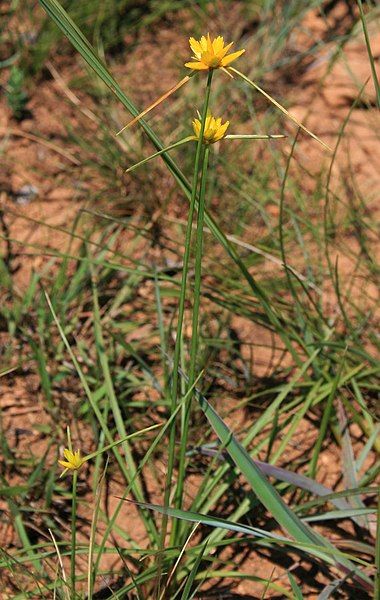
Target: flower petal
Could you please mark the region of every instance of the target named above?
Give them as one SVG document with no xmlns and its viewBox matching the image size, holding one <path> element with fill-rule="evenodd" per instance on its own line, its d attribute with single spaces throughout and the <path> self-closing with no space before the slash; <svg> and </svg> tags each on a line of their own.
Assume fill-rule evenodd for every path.
<svg viewBox="0 0 380 600">
<path fill-rule="evenodd" d="M 194 132 L 196 137 L 199 138 L 199 136 L 201 128 L 201 124 L 199 120 L 198 119 L 194 119 L 192 123 Z"/>
<path fill-rule="evenodd" d="M 69 461 L 72 461 L 74 456 L 73 452 L 68 449 L 65 449 L 63 453 L 65 458 Z"/>
<path fill-rule="evenodd" d="M 232 46 L 233 46 L 234 42 L 232 42 L 223 47 L 218 54 L 218 56 L 222 59 L 227 53 Z"/>
<path fill-rule="evenodd" d="M 212 56 L 214 53 L 214 51 L 212 43 L 209 32 L 207 35 L 207 50 Z"/>
<path fill-rule="evenodd" d="M 226 121 L 218 130 L 216 135 L 214 137 L 214 141 L 218 141 L 224 137 L 229 125 L 229 121 Z"/>
<path fill-rule="evenodd" d="M 197 59 L 200 59 L 202 52 L 202 48 L 201 43 L 194 38 L 192 37 L 190 37 L 189 42 L 191 48 L 193 52 Z"/>
<path fill-rule="evenodd" d="M 200 43 L 201 48 L 203 52 L 207 51 L 207 46 L 208 48 L 207 41 L 207 40 L 205 36 L 202 36 L 199 43 Z"/>
<path fill-rule="evenodd" d="M 64 461 L 62 460 L 58 460 L 58 462 L 59 464 L 67 469 L 71 469 L 72 468 L 72 464 L 69 462 Z"/>
<path fill-rule="evenodd" d="M 217 54 L 223 50 L 224 46 L 224 38 L 221 36 L 219 36 L 213 40 L 212 44 L 214 53 Z"/>
<path fill-rule="evenodd" d="M 221 66 L 225 67 L 235 60 L 245 52 L 244 48 L 243 50 L 238 51 L 233 53 L 229 55 L 224 57 L 221 61 Z"/>
<path fill-rule="evenodd" d="M 208 70 L 209 68 L 207 65 L 202 62 L 189 62 L 184 64 L 185 67 L 195 70 Z"/>
</svg>

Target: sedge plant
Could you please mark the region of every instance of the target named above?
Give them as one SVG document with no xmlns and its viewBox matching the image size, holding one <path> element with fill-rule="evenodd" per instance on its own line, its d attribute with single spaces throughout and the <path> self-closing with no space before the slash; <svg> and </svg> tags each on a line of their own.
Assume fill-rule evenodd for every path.
<svg viewBox="0 0 380 600">
<path fill-rule="evenodd" d="M 189 210 L 187 222 L 177 326 L 172 373 L 170 410 L 172 414 L 177 405 L 179 389 L 178 388 L 181 351 L 183 344 L 183 331 L 185 304 L 187 291 L 189 264 L 194 213 L 197 207 L 195 246 L 195 261 L 191 334 L 187 387 L 191 389 L 197 375 L 197 358 L 199 346 L 199 318 L 201 293 L 203 238 L 206 204 L 207 174 L 209 162 L 210 147 L 226 137 L 229 121 L 222 123 L 222 119 L 213 117 L 209 109 L 213 74 L 216 69 L 224 69 L 243 54 L 244 50 L 228 54 L 233 43 L 225 45 L 223 37 L 219 36 L 212 41 L 208 33 L 207 38 L 203 36 L 199 42 L 190 37 L 190 46 L 193 51 L 195 62 L 186 63 L 185 67 L 208 72 L 202 112 L 193 122 L 194 136 L 190 136 L 151 156 L 128 170 L 130 171 L 158 155 L 194 140 L 196 144 Z M 181 442 L 179 453 L 177 483 L 173 499 L 176 507 L 181 509 L 183 502 L 183 492 L 186 473 L 186 454 L 192 405 L 191 396 L 184 408 L 181 420 L 180 438 Z M 176 428 L 174 422 L 169 435 L 168 462 L 164 499 L 164 506 L 169 506 L 174 465 L 176 438 Z M 176 520 L 173 525 L 170 540 L 171 545 L 182 543 L 181 536 L 177 539 L 178 524 Z M 164 513 L 161 536 L 161 549 L 164 551 L 167 526 L 167 518 Z M 259 136 L 242 135 L 233 135 L 235 139 L 251 139 Z"/>
<path fill-rule="evenodd" d="M 265 426 L 280 417 L 290 427 L 274 457 L 278 458 L 292 437 L 305 408 L 314 408 L 325 402 L 329 408 L 336 392 L 351 384 L 360 399 L 363 367 L 346 367 L 334 377 L 323 374 L 319 383 L 313 387 L 306 375 L 309 369 L 318 369 L 323 362 L 321 349 L 330 344 L 331 330 L 326 329 L 320 345 L 315 351 L 304 344 L 307 360 L 298 357 L 298 370 L 290 382 L 275 390 L 274 399 L 258 423 L 253 425 L 241 443 L 204 397 L 202 376 L 199 369 L 200 332 L 199 323 L 202 294 L 203 238 L 206 224 L 228 253 L 261 305 L 271 327 L 280 329 L 289 351 L 297 355 L 292 344 L 301 342 L 299 330 L 291 328 L 292 334 L 288 336 L 282 317 L 257 284 L 206 208 L 211 155 L 215 144 L 220 143 L 222 151 L 229 138 L 247 139 L 281 137 L 229 134 L 233 126 L 210 114 L 213 81 L 220 73 L 239 79 L 258 91 L 289 117 L 288 112 L 260 87 L 234 68 L 231 63 L 242 55 L 242 50 L 228 54 L 232 44 L 225 45 L 223 39 L 205 36 L 198 41 L 191 39 L 193 59 L 185 65 L 191 72 L 176 90 L 196 76 L 207 75 L 201 114 L 193 122 L 193 134 L 165 148 L 98 59 L 79 29 L 69 20 L 60 4 L 54 0 L 45 0 L 41 2 L 87 61 L 147 132 L 157 151 L 151 158 L 160 154 L 189 201 L 177 316 L 176 338 L 172 358 L 167 347 L 165 359 L 171 371 L 168 399 L 169 417 L 164 429 L 169 441 L 163 506 L 144 504 L 138 480 L 141 465 L 135 466 L 129 453 L 123 415 L 118 406 L 101 332 L 96 331 L 96 344 L 112 413 L 120 440 L 115 443 L 106 418 L 108 407 L 101 412 L 80 365 L 76 360 L 53 308 L 52 313 L 88 398 L 89 405 L 101 430 L 102 442 L 110 443 L 100 451 L 111 450 L 125 479 L 126 489 L 137 500 L 141 516 L 151 510 L 162 514 L 163 520 L 159 536 L 151 518 L 145 517 L 146 528 L 150 531 L 152 547 L 159 554 L 155 565 L 152 560 L 144 572 L 129 575 L 131 580 L 113 595 L 121 598 L 133 591 L 143 598 L 145 581 L 156 581 L 155 597 L 193 597 L 196 589 L 209 576 L 203 560 L 210 548 L 222 548 L 227 540 L 222 537 L 228 532 L 246 536 L 258 544 L 279 549 L 289 548 L 306 554 L 340 569 L 342 580 L 351 576 L 358 586 L 370 590 L 369 562 L 353 563 L 346 553 L 337 551 L 312 531 L 311 527 L 298 517 L 297 511 L 287 507 L 275 488 L 262 475 L 247 448 Z M 203 495 L 196 499 L 189 512 L 184 509 L 184 485 L 190 437 L 190 424 L 196 405 L 201 407 L 220 441 L 215 458 L 216 472 L 203 480 Z M 71 589 L 73 597 L 77 592 L 77 574 L 73 573 L 78 549 L 75 538 L 76 504 L 75 490 L 82 465 L 91 455 L 83 457 L 77 449 L 74 453 L 69 443 L 61 464 L 73 478 L 71 562 Z M 227 488 L 226 477 L 232 482 L 238 470 L 250 484 L 250 496 L 240 503 L 229 520 L 209 516 Z M 262 503 L 288 535 L 278 536 L 238 522 L 248 516 L 253 496 L 258 507 Z M 169 153 L 185 143 L 194 150 L 193 178 L 188 182 Z M 201 522 L 214 530 L 204 541 L 196 540 L 194 548 L 187 545 L 195 534 L 181 523 Z M 186 301 L 192 297 L 191 336 L 189 347 L 185 344 L 184 327 Z M 353 519 L 361 519 L 363 510 L 345 505 L 343 510 L 349 511 Z M 190 282 L 192 241 L 195 246 L 194 278 Z M 299 377 L 305 377 L 305 395 L 297 391 Z M 288 472 L 286 485 L 301 485 Z M 168 517 L 173 518 L 169 543 L 167 539 Z M 138 551 L 125 533 L 125 539 L 132 551 Z M 94 573 L 89 583 L 90 597 L 93 590 Z M 286 596 L 289 592 L 280 587 L 277 592 Z M 339 503 L 342 498 L 333 494 L 332 500 Z M 94 300 L 97 325 L 99 309 Z M 35 558 L 38 552 L 31 549 L 31 556 Z M 163 573 L 170 573 L 162 584 Z M 131 173 L 140 163 L 128 168 Z M 291 579 L 293 592 L 298 588 Z M 231 472 L 231 458 L 236 465 Z M 371 440 L 377 431 L 372 427 Z M 106 270 L 116 267 L 107 263 Z M 177 457 L 177 441 L 181 446 Z M 124 277 L 128 273 L 120 267 Z M 109 532 L 115 523 L 109 523 Z M 313 489 L 313 481 L 307 483 Z M 48 379 L 44 385 L 49 389 Z M 181 560 L 186 562 L 182 569 Z"/>
</svg>

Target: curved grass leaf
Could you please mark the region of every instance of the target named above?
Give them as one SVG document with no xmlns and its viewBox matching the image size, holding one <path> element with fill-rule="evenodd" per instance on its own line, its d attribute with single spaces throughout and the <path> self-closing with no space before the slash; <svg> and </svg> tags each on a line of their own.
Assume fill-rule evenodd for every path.
<svg viewBox="0 0 380 600">
<path fill-rule="evenodd" d="M 282 481 L 299 488 L 303 489 L 321 497 L 326 496 L 333 495 L 334 491 L 311 478 L 301 474 L 290 471 L 287 469 L 270 464 L 270 463 L 254 459 L 252 459 L 253 461 L 266 476 L 275 478 L 280 481 Z M 188 454 L 195 454 L 197 451 L 203 455 L 212 456 L 218 456 L 221 460 L 225 457 L 218 449 L 209 448 L 206 446 L 202 446 L 193 450 Z M 352 510 L 351 506 L 344 498 L 333 498 L 329 501 L 341 510 Z"/>
<path fill-rule="evenodd" d="M 287 572 L 291 586 L 294 596 L 294 600 L 303 600 L 303 597 L 302 592 L 296 581 L 294 577 L 290 571 Z"/>
<path fill-rule="evenodd" d="M 290 534 L 295 540 L 303 545 L 309 545 L 322 548 L 314 553 L 328 564 L 335 564 L 345 573 L 350 572 L 354 578 L 362 584 L 365 589 L 373 589 L 373 582 L 368 576 L 359 571 L 353 563 L 345 559 L 334 560 L 333 556 L 335 549 L 326 539 L 316 533 L 305 523 L 298 518 L 295 514 L 286 504 L 276 490 L 270 483 L 254 462 L 247 451 L 237 440 L 224 422 L 204 397 L 198 393 L 198 401 L 210 424 L 236 465 L 250 484 L 253 492 L 282 528 Z"/>
<path fill-rule="evenodd" d="M 305 522 L 313 522 L 331 520 L 335 520 L 352 518 L 358 516 L 365 515 L 369 515 L 375 513 L 377 509 L 365 508 L 352 508 L 348 510 L 331 511 L 321 514 L 315 515 L 308 517 L 304 517 L 302 520 Z"/>
<path fill-rule="evenodd" d="M 345 560 L 347 564 L 347 554 L 341 552 L 332 546 L 328 547 L 324 542 L 323 537 L 318 545 L 307 542 L 303 543 L 272 532 L 268 532 L 262 529 L 250 526 L 213 516 L 195 512 L 148 503 L 141 503 L 131 500 L 127 500 L 123 499 L 142 508 L 154 511 L 166 516 L 195 523 L 201 523 L 209 527 L 222 529 L 258 538 L 260 545 L 271 546 L 275 544 L 280 547 L 285 545 L 304 554 L 320 558 L 322 554 L 327 559 L 326 562 L 336 563 L 339 558 L 341 565 Z M 350 563 L 353 568 L 349 570 L 346 568 L 348 575 L 353 575 L 352 569 L 354 569 L 358 580 L 358 574 L 357 567 L 352 563 Z M 356 558 L 356 561 L 368 567 L 368 563 Z M 367 588 L 372 589 L 368 583 Z M 360 573 L 364 580 L 364 575 Z"/>
</svg>

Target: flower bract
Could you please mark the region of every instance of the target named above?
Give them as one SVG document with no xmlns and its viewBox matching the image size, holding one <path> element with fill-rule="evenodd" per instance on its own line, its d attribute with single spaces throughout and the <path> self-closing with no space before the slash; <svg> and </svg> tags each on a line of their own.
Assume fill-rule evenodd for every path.
<svg viewBox="0 0 380 600">
<path fill-rule="evenodd" d="M 223 125 L 221 118 L 216 118 L 209 114 L 208 114 L 205 121 L 205 125 L 203 135 L 203 141 L 208 144 L 214 143 L 220 140 L 225 136 L 227 129 L 229 125 L 229 121 L 226 121 Z M 201 121 L 198 119 L 194 119 L 192 124 L 194 132 L 196 138 L 199 139 L 201 131 Z"/>
<path fill-rule="evenodd" d="M 193 61 L 185 63 L 185 66 L 191 69 L 198 70 L 206 70 L 226 67 L 244 53 L 245 49 L 228 54 L 229 49 L 233 46 L 233 42 L 225 45 L 223 36 L 219 36 L 211 40 L 210 36 L 208 33 L 206 38 L 203 35 L 199 41 L 192 37 L 189 40 L 190 46 L 193 52 Z"/>
</svg>

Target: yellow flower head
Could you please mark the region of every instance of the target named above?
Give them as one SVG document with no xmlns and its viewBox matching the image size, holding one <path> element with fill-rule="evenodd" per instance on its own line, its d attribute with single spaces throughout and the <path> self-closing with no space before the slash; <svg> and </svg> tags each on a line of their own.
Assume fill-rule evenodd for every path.
<svg viewBox="0 0 380 600">
<path fill-rule="evenodd" d="M 81 458 L 80 450 L 73 452 L 68 449 L 64 449 L 64 456 L 67 460 L 58 460 L 59 464 L 65 468 L 62 475 L 68 470 L 77 470 L 84 464 L 85 460 Z"/>
<path fill-rule="evenodd" d="M 232 42 L 226 45 L 225 46 L 223 37 L 219 36 L 212 40 L 211 39 L 209 34 L 207 34 L 207 38 L 203 35 L 199 41 L 196 41 L 192 36 L 189 40 L 190 46 L 194 54 L 193 59 L 196 62 L 189 62 L 185 63 L 185 66 L 191 69 L 198 70 L 206 70 L 219 68 L 228 66 L 232 62 L 244 53 L 245 49 L 227 55 L 227 53 L 234 43 Z"/>
<path fill-rule="evenodd" d="M 225 136 L 227 129 L 229 125 L 229 121 L 226 121 L 223 125 L 221 118 L 217 118 L 217 119 L 210 114 L 208 114 L 205 121 L 204 133 L 203 134 L 203 139 L 205 143 L 210 144 L 217 142 Z M 201 121 L 198 119 L 194 119 L 192 124 L 196 139 L 199 139 L 200 134 L 201 130 Z"/>
</svg>

